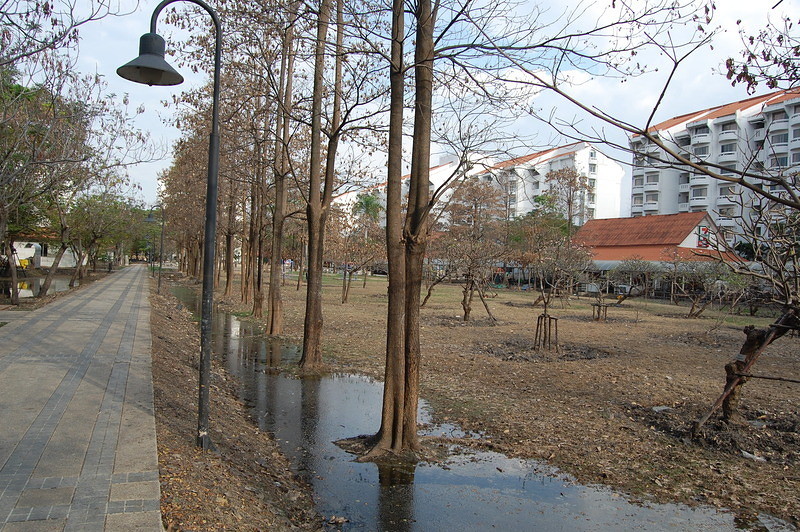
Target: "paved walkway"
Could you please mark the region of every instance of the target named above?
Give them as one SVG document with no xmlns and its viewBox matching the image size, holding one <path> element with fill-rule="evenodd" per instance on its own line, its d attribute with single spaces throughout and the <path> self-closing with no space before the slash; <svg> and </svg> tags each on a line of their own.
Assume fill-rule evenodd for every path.
<svg viewBox="0 0 800 532">
<path fill-rule="evenodd" d="M 27 312 L 0 311 L 0 348 L 0 530 L 5 531 L 40 531 L 161 530 L 159 484 L 152 387 L 147 268 L 133 265 L 38 310 Z"/>
</svg>

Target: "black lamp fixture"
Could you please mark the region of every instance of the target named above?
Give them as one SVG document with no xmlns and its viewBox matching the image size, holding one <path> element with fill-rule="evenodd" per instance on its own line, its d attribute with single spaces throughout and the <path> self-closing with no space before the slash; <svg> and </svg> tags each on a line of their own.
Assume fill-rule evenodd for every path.
<svg viewBox="0 0 800 532">
<path fill-rule="evenodd" d="M 165 39 L 156 33 L 148 33 L 140 36 L 139 56 L 133 60 L 117 69 L 117 74 L 125 79 L 139 83 L 150 85 L 168 86 L 177 85 L 184 81 L 183 76 L 174 69 L 165 59 Z"/>
<path fill-rule="evenodd" d="M 211 359 L 211 338 L 213 303 L 213 288 L 215 257 L 217 187 L 219 163 L 219 119 L 218 106 L 220 82 L 221 48 L 221 25 L 215 11 L 202 0 L 163 0 L 156 7 L 151 17 L 150 32 L 140 38 L 140 56 L 117 69 L 118 76 L 141 84 L 167 86 L 180 84 L 184 78 L 164 60 L 165 50 L 165 41 L 156 31 L 158 14 L 169 4 L 179 1 L 186 1 L 202 7 L 212 18 L 215 28 L 214 68 L 212 102 L 212 119 L 209 143 L 205 227 L 204 231 L 200 361 L 197 446 L 206 449 L 214 449 L 209 433 L 209 418 Z"/>
</svg>

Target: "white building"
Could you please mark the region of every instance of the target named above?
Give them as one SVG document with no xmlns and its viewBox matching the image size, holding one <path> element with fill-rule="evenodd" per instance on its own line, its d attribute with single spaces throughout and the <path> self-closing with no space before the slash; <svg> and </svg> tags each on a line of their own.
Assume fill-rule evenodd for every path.
<svg viewBox="0 0 800 532">
<path fill-rule="evenodd" d="M 667 145 L 678 150 L 692 158 L 693 162 L 706 163 L 720 174 L 732 176 L 743 171 L 765 175 L 788 175 L 795 172 L 800 163 L 800 90 L 775 92 L 675 117 L 651 127 L 651 132 Z M 737 227 L 736 217 L 747 214 L 752 193 L 736 184 L 717 180 L 687 168 L 674 167 L 651 160 L 648 156 L 663 157 L 663 150 L 640 136 L 630 138 L 630 148 L 634 151 L 632 179 L 631 216 L 707 211 L 719 227 L 729 231 Z M 776 190 L 777 186 L 762 182 L 763 186 Z"/>
<path fill-rule="evenodd" d="M 608 157 L 586 142 L 577 142 L 501 162 L 490 167 L 480 174 L 481 178 L 493 180 L 503 190 L 507 200 L 508 217 L 512 218 L 524 215 L 536 209 L 535 198 L 548 192 L 550 185 L 545 177 L 549 172 L 566 168 L 574 168 L 579 175 L 586 177 L 587 190 L 582 191 L 573 218 L 574 225 L 581 225 L 591 219 L 617 218 L 621 216 L 621 188 L 624 171 L 620 164 Z"/>
<path fill-rule="evenodd" d="M 442 187 L 453 183 L 468 175 L 494 183 L 505 200 L 508 218 L 523 216 L 536 208 L 535 198 L 549 191 L 549 184 L 545 178 L 548 172 L 565 168 L 574 168 L 580 175 L 585 177 L 589 189 L 582 193 L 573 221 L 574 225 L 581 225 L 591 218 L 620 218 L 621 188 L 624 171 L 621 165 L 600 152 L 588 143 L 579 142 L 538 152 L 497 163 L 489 157 L 478 154 L 470 155 L 471 162 L 465 170 L 456 160 L 444 160 L 438 165 L 430 168 L 430 190 L 432 195 Z M 360 194 L 375 194 L 385 207 L 386 199 L 386 182 L 372 186 L 351 191 L 337 196 L 334 201 L 348 213 Z M 403 177 L 403 197 L 407 196 L 409 174 Z M 452 189 L 442 196 L 445 201 Z M 386 222 L 381 214 L 381 225 Z"/>
</svg>

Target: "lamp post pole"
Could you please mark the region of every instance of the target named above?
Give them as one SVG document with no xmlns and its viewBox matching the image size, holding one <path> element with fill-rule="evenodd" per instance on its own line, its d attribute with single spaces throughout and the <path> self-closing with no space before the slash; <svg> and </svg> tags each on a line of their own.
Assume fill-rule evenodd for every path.
<svg viewBox="0 0 800 532">
<path fill-rule="evenodd" d="M 209 433 L 209 401 L 211 362 L 211 339 L 213 304 L 213 288 L 215 257 L 216 213 L 219 161 L 219 114 L 218 110 L 221 56 L 221 25 L 216 13 L 208 4 L 201 0 L 164 0 L 156 6 L 151 18 L 150 32 L 140 38 L 140 56 L 116 70 L 122 78 L 150 85 L 177 85 L 183 81 L 183 77 L 164 60 L 165 48 L 164 39 L 156 33 L 158 15 L 169 4 L 179 1 L 186 1 L 197 5 L 205 10 L 212 18 L 215 28 L 216 37 L 215 41 L 212 104 L 212 121 L 209 142 L 205 226 L 204 233 L 200 357 L 198 415 L 198 426 L 196 438 L 196 445 L 206 450 L 214 448 Z"/>
</svg>

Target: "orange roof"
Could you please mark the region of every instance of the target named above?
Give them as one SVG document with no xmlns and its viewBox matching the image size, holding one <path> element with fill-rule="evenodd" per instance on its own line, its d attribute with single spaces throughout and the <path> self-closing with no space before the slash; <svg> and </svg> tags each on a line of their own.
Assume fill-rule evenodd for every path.
<svg viewBox="0 0 800 532">
<path fill-rule="evenodd" d="M 800 91 L 797 89 L 790 89 L 777 91 L 758 96 L 756 96 L 733 102 L 685 114 L 671 118 L 648 128 L 650 132 L 665 130 L 683 123 L 689 123 L 701 120 L 705 120 L 718 118 L 735 114 L 737 111 L 742 110 L 758 105 L 770 105 L 797 98 L 800 98 Z"/>
<path fill-rule="evenodd" d="M 574 154 L 577 150 L 558 152 L 556 151 L 574 147 L 582 143 L 580 142 L 573 143 L 545 150 L 503 161 L 487 168 L 486 171 L 494 170 L 518 166 L 535 159 L 540 159 L 535 162 L 540 163 L 553 158 Z M 544 156 L 549 155 L 549 157 Z"/>
<path fill-rule="evenodd" d="M 658 215 L 628 218 L 600 219 L 590 220 L 579 229 L 573 239 L 589 247 L 616 247 L 625 246 L 638 247 L 656 246 L 660 249 L 670 246 L 677 246 L 688 236 L 703 219 L 709 217 L 707 212 L 694 212 L 665 215 Z"/>
</svg>

